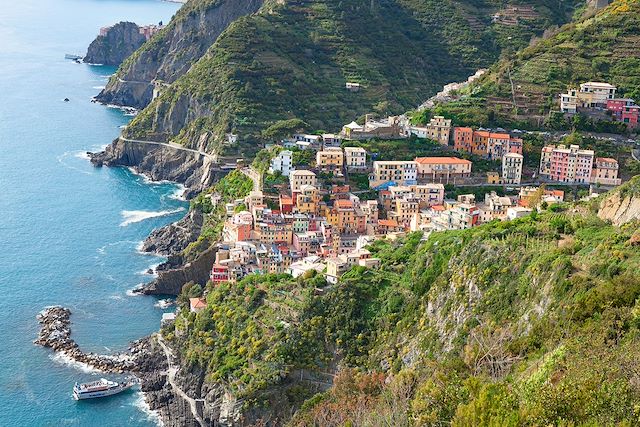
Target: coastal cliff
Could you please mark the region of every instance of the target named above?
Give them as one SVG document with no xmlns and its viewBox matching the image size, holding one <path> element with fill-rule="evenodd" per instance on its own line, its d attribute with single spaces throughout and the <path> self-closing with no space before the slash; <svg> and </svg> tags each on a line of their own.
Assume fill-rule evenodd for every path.
<svg viewBox="0 0 640 427">
<path fill-rule="evenodd" d="M 264 0 L 207 0 L 187 2 L 176 14 L 167 27 L 150 39 L 145 45 L 126 60 L 109 82 L 106 88 L 97 96 L 97 100 L 104 103 L 141 108 L 147 106 L 153 98 L 154 81 L 161 89 L 187 72 L 194 62 L 201 58 L 222 32 L 237 18 L 258 11 Z"/>
<path fill-rule="evenodd" d="M 121 166 L 133 168 L 136 172 L 145 174 L 155 181 L 167 180 L 184 184 L 187 188 L 185 196 L 189 197 L 211 186 L 227 173 L 220 170 L 212 160 L 195 152 L 177 149 L 168 145 L 148 143 L 132 142 L 120 138 L 113 141 L 103 152 L 95 153 L 88 153 L 92 163 L 96 166 Z"/>
<path fill-rule="evenodd" d="M 84 58 L 84 62 L 112 66 L 118 66 L 127 58 L 143 45 L 147 38 L 140 32 L 140 28 L 137 24 L 130 22 L 119 22 L 108 29 L 105 35 L 99 35 L 90 45 Z"/>
</svg>

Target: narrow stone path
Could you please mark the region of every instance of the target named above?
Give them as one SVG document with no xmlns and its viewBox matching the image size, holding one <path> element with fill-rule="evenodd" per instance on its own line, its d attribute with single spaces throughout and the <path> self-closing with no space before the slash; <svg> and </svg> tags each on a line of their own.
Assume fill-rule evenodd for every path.
<svg viewBox="0 0 640 427">
<path fill-rule="evenodd" d="M 175 393 L 188 402 L 193 416 L 199 424 L 200 426 L 204 427 L 207 425 L 198 412 L 196 400 L 188 396 L 175 381 L 175 377 L 178 371 L 178 367 L 174 365 L 173 360 L 174 356 L 173 353 L 166 344 L 161 334 L 155 334 L 159 343 L 163 350 L 167 359 L 168 367 L 168 374 L 167 378 Z"/>
</svg>

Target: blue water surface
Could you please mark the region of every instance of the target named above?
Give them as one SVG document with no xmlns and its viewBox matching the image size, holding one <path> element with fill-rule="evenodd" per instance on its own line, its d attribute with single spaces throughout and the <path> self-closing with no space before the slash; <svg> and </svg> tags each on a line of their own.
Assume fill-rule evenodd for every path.
<svg viewBox="0 0 640 427">
<path fill-rule="evenodd" d="M 141 393 L 133 392 L 93 402 L 74 402 L 70 396 L 73 382 L 97 379 L 99 375 L 65 363 L 48 350 L 31 344 L 38 332 L 36 316 L 45 306 L 59 304 L 71 308 L 73 335 L 83 349 L 106 353 L 125 349 L 128 342 L 157 330 L 162 312 L 155 297 L 130 296 L 127 291 L 152 278 L 142 272 L 163 259 L 138 253 L 136 248 L 151 230 L 183 216 L 188 205 L 175 197 L 177 186 L 167 183 L 151 183 L 125 169 L 93 168 L 86 158 L 85 152 L 98 150 L 116 137 L 120 127 L 131 119 L 118 110 L 91 103 L 90 99 L 104 86 L 113 68 L 77 64 L 64 58 L 65 53 L 83 53 L 101 26 L 124 20 L 145 23 L 167 22 L 178 8 L 179 4 L 148 0 L 21 0 L 2 2 L 0 9 L 0 328 L 0 426 L 92 426 L 153 425 L 158 421 L 142 409 Z"/>
</svg>

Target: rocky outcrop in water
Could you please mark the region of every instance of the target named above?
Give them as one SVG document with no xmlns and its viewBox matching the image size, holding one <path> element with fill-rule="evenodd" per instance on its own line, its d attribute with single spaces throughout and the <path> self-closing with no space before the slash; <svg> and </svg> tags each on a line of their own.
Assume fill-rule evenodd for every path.
<svg viewBox="0 0 640 427">
<path fill-rule="evenodd" d="M 238 18 L 256 12 L 265 0 L 219 0 L 214 2 L 209 1 L 205 7 L 194 2 L 187 3 L 180 9 L 164 31 L 151 39 L 155 42 L 144 46 L 136 53 L 136 57 L 117 72 L 97 98 L 100 102 L 142 108 L 149 104 L 153 98 L 154 88 L 162 89 L 164 85 L 171 83 L 188 71 L 192 64 L 200 59 L 223 31 Z"/>
<path fill-rule="evenodd" d="M 103 355 L 82 352 L 71 336 L 70 310 L 61 306 L 47 307 L 37 317 L 41 327 L 38 337 L 34 343 L 63 354 L 75 362 L 82 363 L 102 372 L 117 374 L 133 374 L 141 380 L 141 389 L 145 394 L 145 398 L 150 408 L 159 412 L 163 420 L 163 425 L 170 427 L 187 426 L 198 426 L 188 406 L 174 391 L 167 380 L 168 361 L 165 354 L 154 336 L 132 342 L 127 352 L 110 355 Z"/>
<path fill-rule="evenodd" d="M 130 22 L 119 22 L 108 29 L 105 35 L 100 35 L 89 45 L 84 61 L 88 63 L 115 66 L 119 65 L 145 43 L 146 37 L 140 33 L 140 29 L 137 24 Z"/>
<path fill-rule="evenodd" d="M 187 188 L 185 196 L 189 198 L 212 185 L 224 176 L 227 172 L 220 170 L 218 165 L 209 158 L 194 152 L 179 150 L 167 145 L 157 144 L 149 144 L 126 141 L 122 139 L 117 139 L 102 152 L 89 154 L 92 163 L 96 166 L 117 166 L 132 167 L 137 173 L 143 173 L 156 181 L 167 180 L 184 184 Z"/>
</svg>

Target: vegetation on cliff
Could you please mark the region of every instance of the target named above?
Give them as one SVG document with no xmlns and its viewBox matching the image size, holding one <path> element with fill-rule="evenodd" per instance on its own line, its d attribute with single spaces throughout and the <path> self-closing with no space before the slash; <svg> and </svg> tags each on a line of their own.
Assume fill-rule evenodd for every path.
<svg viewBox="0 0 640 427">
<path fill-rule="evenodd" d="M 223 384 L 235 394 L 257 404 L 269 392 L 293 381 L 292 372 L 333 372 L 342 367 L 331 390 L 308 399 L 290 424 L 301 425 L 553 425 L 635 424 L 640 422 L 640 389 L 638 385 L 640 324 L 640 252 L 632 238 L 639 226 L 636 221 L 617 228 L 595 217 L 595 203 L 554 208 L 519 220 L 492 223 L 469 230 L 434 233 L 425 241 L 416 233 L 399 242 L 376 241 L 369 250 L 383 261 L 379 269 L 352 268 L 335 286 L 327 286 L 320 274 L 311 273 L 295 280 L 287 276 L 251 276 L 234 285 L 207 286 L 207 309 L 197 314 L 182 314 L 169 336 L 181 349 L 183 360 L 208 372 L 208 380 Z M 310 397 L 311 382 L 298 381 L 299 392 L 291 400 Z"/>
<path fill-rule="evenodd" d="M 491 22 L 491 15 L 513 2 L 468 1 L 360 0 L 349 2 L 315 0 L 302 2 L 296 1 L 266 1 L 259 12 L 238 19 L 218 38 L 205 55 L 134 120 L 127 130 L 130 135 L 138 137 L 170 138 L 187 145 L 204 144 L 208 149 L 221 151 L 224 133 L 239 133 L 241 145 L 232 149 L 242 151 L 256 151 L 251 143 L 264 137 L 261 131 L 282 120 L 303 120 L 311 129 L 332 129 L 367 112 L 383 114 L 402 112 L 417 105 L 447 82 L 464 79 L 478 68 L 492 64 L 503 50 L 526 46 L 530 37 L 552 24 L 564 22 L 573 2 L 550 2 L 542 0 L 533 2 L 534 16 L 529 20 L 519 20 L 512 26 Z M 357 82 L 362 85 L 359 93 L 345 90 L 345 82 Z M 514 36 L 502 37 L 512 31 Z"/>
<path fill-rule="evenodd" d="M 441 106 L 437 112 L 453 116 L 462 125 L 491 125 L 500 124 L 527 128 L 546 124 L 549 128 L 620 132 L 624 130 L 624 124 L 593 121 L 579 115 L 571 122 L 565 122 L 561 115 L 547 115 L 550 110 L 559 110 L 558 94 L 587 81 L 605 81 L 617 86 L 619 96 L 640 99 L 640 66 L 638 42 L 640 38 L 640 2 L 636 0 L 614 0 L 611 5 L 594 15 L 585 17 L 562 27 L 551 36 L 519 51 L 514 55 L 497 63 L 476 83 L 470 88 L 468 96 L 457 102 Z"/>
</svg>

